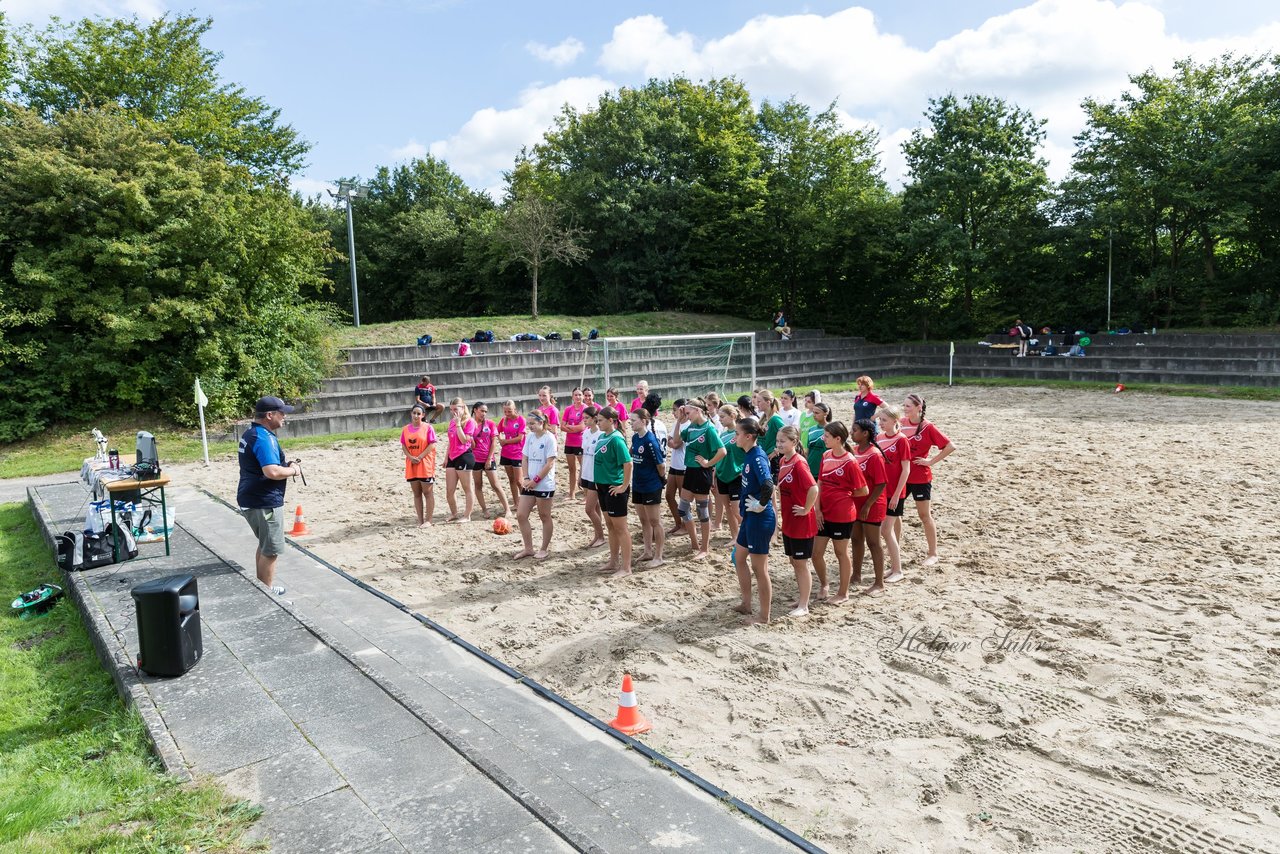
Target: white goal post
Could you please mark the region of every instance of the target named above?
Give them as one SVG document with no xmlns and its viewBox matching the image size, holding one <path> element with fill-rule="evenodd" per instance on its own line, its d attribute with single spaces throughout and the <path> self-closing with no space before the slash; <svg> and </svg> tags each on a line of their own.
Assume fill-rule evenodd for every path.
<svg viewBox="0 0 1280 854">
<path fill-rule="evenodd" d="M 617 337 L 600 338 L 600 368 L 606 388 L 625 377 L 628 381 L 647 379 L 655 390 L 664 390 L 673 393 L 696 386 L 703 388 L 710 384 L 726 388 L 734 383 L 748 383 L 751 390 L 756 389 L 756 332 Z"/>
</svg>

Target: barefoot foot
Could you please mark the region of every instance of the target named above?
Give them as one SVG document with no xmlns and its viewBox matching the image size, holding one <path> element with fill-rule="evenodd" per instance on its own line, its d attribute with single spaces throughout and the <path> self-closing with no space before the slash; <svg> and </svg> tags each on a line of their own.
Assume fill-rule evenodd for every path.
<svg viewBox="0 0 1280 854">
<path fill-rule="evenodd" d="M 748 604 L 741 604 L 737 606 L 734 606 L 731 610 L 740 614 L 751 615 L 753 612 L 752 606 Z"/>
<path fill-rule="evenodd" d="M 806 616 L 810 613 L 807 607 L 796 607 L 788 613 L 788 617 L 801 617 Z"/>
<path fill-rule="evenodd" d="M 891 573 L 885 576 L 884 581 L 887 583 L 896 583 L 902 581 L 905 577 L 900 570 Z"/>
<path fill-rule="evenodd" d="M 514 554 L 513 557 L 514 560 L 519 560 L 527 558 L 532 557 L 534 553 L 531 550 L 525 549 Z"/>
<path fill-rule="evenodd" d="M 923 565 L 926 566 L 931 566 L 936 565 L 939 561 L 939 557 L 936 555 L 930 555 L 924 560 Z"/>
</svg>

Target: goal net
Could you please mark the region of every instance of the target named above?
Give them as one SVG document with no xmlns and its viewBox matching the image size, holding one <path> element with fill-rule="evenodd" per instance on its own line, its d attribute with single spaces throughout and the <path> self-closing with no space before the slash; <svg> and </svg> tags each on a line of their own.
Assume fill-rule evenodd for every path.
<svg viewBox="0 0 1280 854">
<path fill-rule="evenodd" d="M 642 379 L 668 403 L 678 397 L 697 397 L 714 390 L 723 398 L 755 389 L 755 334 L 750 332 L 691 335 L 647 336 L 601 339 L 593 343 L 584 360 L 582 372 L 584 384 L 594 384 L 597 389 L 616 388 L 620 399 L 626 402 L 634 397 L 636 384 Z M 604 400 L 603 393 L 597 393 L 596 400 Z"/>
</svg>

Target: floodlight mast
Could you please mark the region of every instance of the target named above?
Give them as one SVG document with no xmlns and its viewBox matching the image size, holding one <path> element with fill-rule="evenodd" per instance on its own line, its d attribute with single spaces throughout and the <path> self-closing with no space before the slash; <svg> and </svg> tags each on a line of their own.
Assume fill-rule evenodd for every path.
<svg viewBox="0 0 1280 854">
<path fill-rule="evenodd" d="M 344 200 L 346 208 L 348 231 L 348 240 L 354 326 L 359 329 L 360 321 L 354 235 L 353 209 L 352 200 L 368 196 L 368 187 L 352 181 L 339 181 L 337 193 L 330 191 L 332 197 Z"/>
</svg>

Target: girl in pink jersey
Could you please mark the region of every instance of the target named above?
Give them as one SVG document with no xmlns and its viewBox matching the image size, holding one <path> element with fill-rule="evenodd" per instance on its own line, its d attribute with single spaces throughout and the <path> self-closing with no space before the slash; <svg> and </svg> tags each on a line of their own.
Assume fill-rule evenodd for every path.
<svg viewBox="0 0 1280 854">
<path fill-rule="evenodd" d="M 616 389 L 611 387 L 606 390 L 606 405 L 612 408 L 619 413 L 620 420 L 626 421 L 628 417 L 628 409 L 618 398 L 618 394 Z"/>
<path fill-rule="evenodd" d="M 527 426 L 525 418 L 519 414 L 514 400 L 506 400 L 503 405 L 503 414 L 497 425 L 500 448 L 499 461 L 506 473 L 511 494 L 510 510 L 518 508 L 520 472 L 524 442 L 527 434 Z"/>
<path fill-rule="evenodd" d="M 546 429 L 553 439 L 558 437 L 560 430 L 560 418 L 556 400 L 552 393 L 549 385 L 544 385 L 538 389 L 539 404 L 535 410 L 543 415 Z"/>
<path fill-rule="evenodd" d="M 899 541 L 901 534 L 901 521 L 904 508 L 907 482 L 911 466 L 909 444 L 900 427 L 901 409 L 891 404 L 885 404 L 880 407 L 876 417 L 881 430 L 876 438 L 876 443 L 885 456 L 888 478 L 886 516 L 881 526 L 881 534 L 888 557 L 889 571 L 885 578 L 886 583 L 895 583 L 903 579 Z"/>
<path fill-rule="evenodd" d="M 568 499 L 573 500 L 577 495 L 579 476 L 579 465 L 583 452 L 583 434 L 586 428 L 584 421 L 584 397 L 582 387 L 575 387 L 572 391 L 572 403 L 564 408 L 561 418 L 561 426 L 565 435 L 564 446 L 569 476 Z"/>
<path fill-rule="evenodd" d="M 635 386 L 636 396 L 631 402 L 628 411 L 633 413 L 642 407 L 649 392 L 649 387 L 646 380 L 639 380 Z M 626 418 L 626 414 L 624 411 L 623 415 L 624 421 Z"/>
<path fill-rule="evenodd" d="M 903 407 L 905 418 L 903 430 L 907 437 L 911 451 L 911 466 L 906 487 L 913 497 L 925 533 L 928 550 L 924 565 L 931 566 L 938 562 L 936 525 L 931 514 L 933 467 L 955 451 L 955 446 L 941 431 L 925 419 L 926 404 L 923 398 L 916 394 L 909 394 L 904 401 Z M 935 447 L 941 450 L 930 458 L 929 451 Z"/>
<path fill-rule="evenodd" d="M 446 494 L 450 515 L 446 522 L 470 521 L 473 510 L 472 478 L 469 473 L 474 463 L 473 449 L 476 424 L 469 416 L 462 398 L 455 398 L 450 403 L 451 419 L 448 429 L 448 445 L 446 459 Z M 458 514 L 455 492 L 460 481 L 465 499 L 465 514 Z"/>
<path fill-rule="evenodd" d="M 488 517 L 483 485 L 486 475 L 490 485 L 494 490 L 501 504 L 501 511 L 495 515 L 507 516 L 510 512 L 503 489 L 499 485 L 496 474 L 500 446 L 497 440 L 498 430 L 496 423 L 488 418 L 488 406 L 482 402 L 476 402 L 471 409 L 471 417 L 476 426 L 474 437 L 473 454 L 475 461 L 473 469 L 473 488 L 483 519 Z"/>
</svg>

